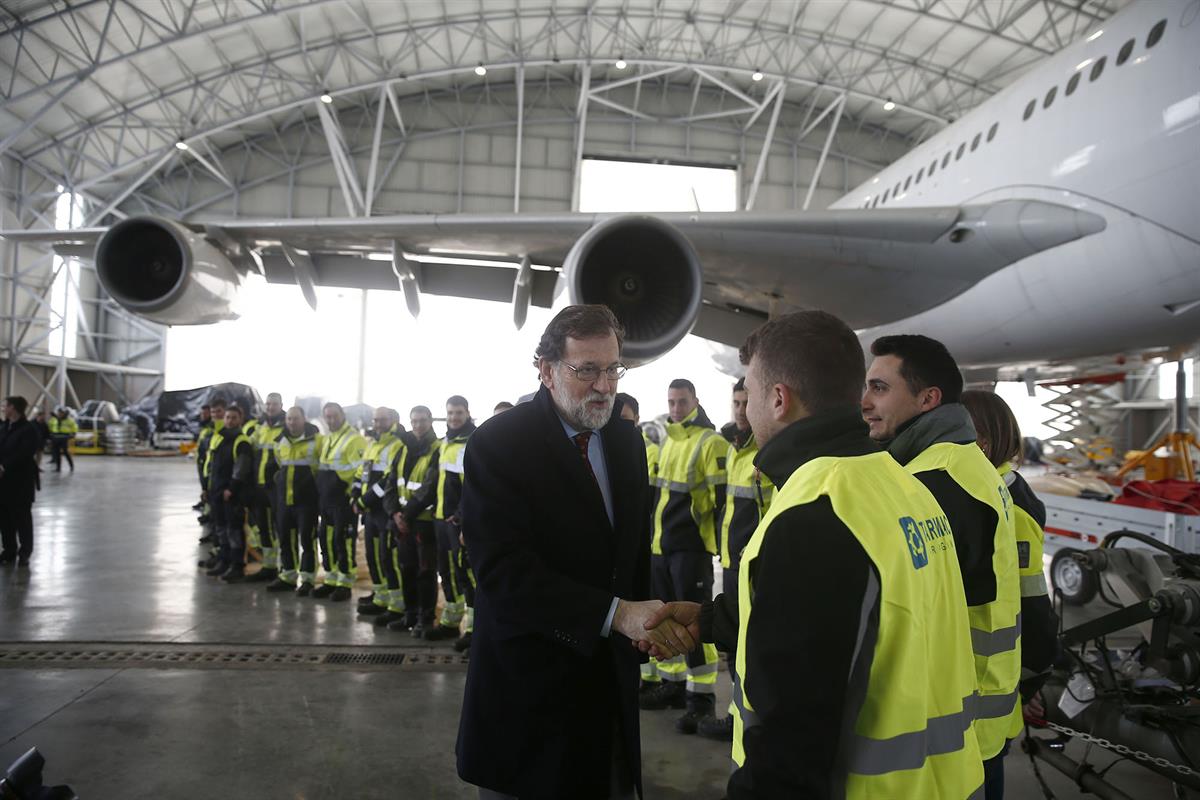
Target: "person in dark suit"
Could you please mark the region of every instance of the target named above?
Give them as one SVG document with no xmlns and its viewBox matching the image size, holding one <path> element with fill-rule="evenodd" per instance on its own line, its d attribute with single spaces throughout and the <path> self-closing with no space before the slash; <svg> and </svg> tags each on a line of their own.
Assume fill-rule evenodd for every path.
<svg viewBox="0 0 1200 800">
<path fill-rule="evenodd" d="M 26 419 L 27 401 L 22 396 L 12 396 L 5 399 L 3 408 L 4 422 L 0 424 L 0 535 L 3 545 L 0 554 L 0 563 L 7 564 L 16 561 L 20 567 L 28 566 L 33 549 L 33 532 L 32 509 L 36 490 L 38 473 L 37 454 L 43 441 L 35 424 Z"/>
<path fill-rule="evenodd" d="M 645 447 L 638 428 L 622 417 L 614 396 L 625 368 L 619 360 L 623 329 L 606 306 L 568 306 L 550 322 L 536 350 L 541 387 L 533 399 L 489 420 L 475 432 L 465 452 L 462 529 L 477 581 L 474 636 L 457 743 L 457 767 L 460 778 L 479 787 L 482 800 L 502 798 L 631 798 L 641 791 L 638 691 L 640 658 L 635 642 L 656 642 L 672 652 L 688 652 L 695 643 L 679 624 L 647 631 L 645 623 L 662 604 L 650 598 L 650 536 Z"/>
</svg>

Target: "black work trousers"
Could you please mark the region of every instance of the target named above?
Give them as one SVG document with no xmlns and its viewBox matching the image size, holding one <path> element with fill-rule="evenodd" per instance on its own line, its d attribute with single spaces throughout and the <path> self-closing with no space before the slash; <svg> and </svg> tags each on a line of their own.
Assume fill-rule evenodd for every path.
<svg viewBox="0 0 1200 800">
<path fill-rule="evenodd" d="M 19 498 L 6 498 L 0 502 L 0 532 L 3 554 L 14 555 L 20 559 L 28 559 L 33 552 L 34 542 L 32 511 L 32 501 L 26 502 Z"/>
<path fill-rule="evenodd" d="M 651 575 L 653 596 L 665 602 L 680 601 L 699 603 L 712 601 L 713 573 L 713 556 L 705 552 L 676 552 L 668 554 L 651 556 Z M 686 662 L 689 669 L 704 666 L 706 662 L 703 647 L 698 646 L 686 655 Z"/>
<path fill-rule="evenodd" d="M 325 582 L 334 586 L 350 588 L 355 580 L 357 569 L 355 546 L 357 535 L 357 515 L 352 512 L 348 495 L 339 493 L 335 496 L 322 498 L 320 529 L 319 534 L 322 567 L 325 571 Z"/>
<path fill-rule="evenodd" d="M 391 568 L 390 537 L 386 512 L 381 509 L 372 509 L 365 512 L 362 517 L 366 558 L 373 590 L 377 593 L 386 589 L 386 573 Z"/>
<path fill-rule="evenodd" d="M 212 507 L 214 531 L 219 543 L 219 560 L 240 570 L 244 568 L 245 540 L 244 526 L 245 520 L 245 507 L 236 496 L 229 500 L 224 499 L 223 492 L 217 492 L 209 498 Z"/>
<path fill-rule="evenodd" d="M 400 576 L 406 611 L 410 617 L 417 617 L 426 628 L 432 627 L 435 621 L 437 597 L 438 552 L 434 523 L 430 521 L 416 521 L 409 524 L 408 532 L 398 539 Z"/>
<path fill-rule="evenodd" d="M 258 530 L 260 543 L 263 554 L 263 567 L 267 569 L 274 569 L 278 567 L 277 559 L 275 555 L 278 547 L 277 520 L 277 515 L 272 494 L 264 484 L 255 488 L 252 501 L 251 512 L 254 524 Z"/>
<path fill-rule="evenodd" d="M 315 578 L 316 559 L 315 550 L 315 534 L 318 517 L 318 508 L 315 503 L 290 505 L 281 504 L 279 520 L 276 528 L 280 551 L 280 579 L 294 583 L 298 578 L 303 582 L 312 584 Z"/>
<path fill-rule="evenodd" d="M 61 472 L 63 456 L 65 457 L 72 472 L 74 468 L 73 459 L 69 449 L 69 445 L 70 439 L 65 437 L 51 437 L 51 457 L 56 471 Z"/>
</svg>

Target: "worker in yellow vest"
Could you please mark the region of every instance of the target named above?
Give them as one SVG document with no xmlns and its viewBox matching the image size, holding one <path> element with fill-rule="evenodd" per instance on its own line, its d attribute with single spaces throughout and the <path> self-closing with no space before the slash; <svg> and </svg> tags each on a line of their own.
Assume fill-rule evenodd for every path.
<svg viewBox="0 0 1200 800">
<path fill-rule="evenodd" d="M 445 602 L 439 625 L 423 631 L 423 638 L 433 640 L 458 637 L 456 645 L 469 643 L 473 625 L 473 580 L 460 538 L 460 523 L 459 506 L 464 478 L 463 457 L 469 438 L 476 428 L 470 416 L 468 401 L 458 394 L 448 398 L 445 408 L 447 429 L 437 455 L 436 474 L 430 477 L 407 503 L 404 514 L 405 518 L 431 507 L 436 536 L 438 567 Z"/>
<path fill-rule="evenodd" d="M 725 457 L 728 447 L 700 405 L 692 382 L 676 378 L 668 387 L 669 422 L 666 436 L 661 445 L 657 469 L 657 493 L 653 505 L 653 535 L 651 547 L 651 571 L 653 595 L 664 602 L 679 600 L 699 602 L 713 598 L 713 559 L 718 553 L 717 532 L 726 497 Z M 657 687 L 644 688 L 638 700 L 642 709 L 686 708 L 685 714 L 676 721 L 676 732 L 694 735 L 703 719 L 714 717 L 718 654 L 714 645 L 705 643 L 690 653 L 653 664 L 662 681 Z"/>
<path fill-rule="evenodd" d="M 753 332 L 740 351 L 747 366 L 748 417 L 760 448 L 756 465 L 778 488 L 769 510 L 742 553 L 736 605 L 725 593 L 702 605 L 671 603 L 645 625 L 649 629 L 669 616 L 688 626 L 692 635 L 735 653 L 733 770 L 725 795 L 731 800 L 792 797 L 905 798 L 964 800 L 980 792 L 984 776 L 973 726 L 976 679 L 964 592 L 948 520 L 931 493 L 869 438 L 858 407 L 864 373 L 862 351 L 856 335 L 844 322 L 824 312 L 808 311 L 780 316 Z"/>
<path fill-rule="evenodd" d="M 391 481 L 384 499 L 385 507 L 393 521 L 400 582 L 401 602 L 395 603 L 396 591 L 392 592 L 389 613 L 381 624 L 394 631 L 410 631 L 414 638 L 424 638 L 425 633 L 437 627 L 436 615 L 438 570 L 438 549 L 431 500 L 418 500 L 435 494 L 439 474 L 438 460 L 442 443 L 434 433 L 432 412 L 427 406 L 417 405 L 410 412 L 411 434 L 405 450 L 403 464 L 397 464 L 390 475 Z"/>
<path fill-rule="evenodd" d="M 350 496 L 351 486 L 360 468 L 366 440 L 346 419 L 344 411 L 338 403 L 330 402 L 324 405 L 322 414 L 329 433 L 323 439 L 318 462 L 317 486 L 320 499 L 320 514 L 319 539 L 325 576 L 323 585 L 312 590 L 311 597 L 337 601 L 349 601 L 357 570 L 356 547 L 358 517 L 351 511 Z"/>
<path fill-rule="evenodd" d="M 971 390 L 962 392 L 961 401 L 970 413 L 977 432 L 977 443 L 1004 481 L 1012 497 L 1016 537 L 1021 600 L 1021 671 L 1020 692 L 1022 703 L 1028 703 L 1041 688 L 1058 653 L 1058 620 L 1048 595 L 1043 557 L 1044 545 L 1045 506 L 1014 467 L 1021 457 L 1022 437 L 1016 418 L 1008 404 L 994 392 Z M 1014 709 L 1007 735 L 1010 740 L 1016 737 L 1025 725 L 1021 702 Z"/>
<path fill-rule="evenodd" d="M 394 574 L 396 561 L 393 557 L 391 522 L 383 504 L 388 476 L 397 457 L 402 458 L 405 447 L 404 429 L 395 410 L 381 405 L 374 410 L 369 442 L 363 456 L 361 469 L 351 488 L 352 510 L 362 517 L 365 549 L 372 586 L 371 594 L 359 598 L 357 612 L 365 618 L 387 615 L 391 602 L 389 583 L 398 583 L 398 576 Z"/>
<path fill-rule="evenodd" d="M 621 404 L 621 417 L 634 423 L 641 431 L 646 450 L 648 470 L 651 487 L 657 488 L 656 478 L 659 455 L 659 446 L 649 438 L 645 431 L 640 425 L 640 406 L 636 398 L 626 393 L 617 393 L 616 398 Z"/>
<path fill-rule="evenodd" d="M 69 464 L 71 473 L 75 469 L 70 449 L 70 444 L 78 432 L 78 425 L 66 408 L 60 406 L 48 420 L 48 426 L 52 450 L 52 460 L 56 472 L 61 472 L 63 458 L 65 457 Z"/>
<path fill-rule="evenodd" d="M 774 489 L 769 477 L 761 475 L 755 464 L 759 449 L 747 416 L 748 395 L 743 377 L 733 385 L 731 400 L 732 421 L 721 429 L 722 436 L 730 443 L 726 459 L 726 498 L 718 535 L 722 570 L 722 590 L 730 600 L 736 601 L 741 555 L 770 505 Z M 732 741 L 734 721 L 736 710 L 731 701 L 728 717 L 720 718 L 705 718 L 697 727 L 701 736 L 720 741 Z"/>
<path fill-rule="evenodd" d="M 977 432 L 965 407 L 959 402 L 964 381 L 953 358 L 943 344 L 922 335 L 896 335 L 879 338 L 870 347 L 873 355 L 862 400 L 862 413 L 874 440 L 886 444 L 889 453 L 932 492 L 950 520 L 968 607 L 977 676 L 976 732 L 987 778 L 985 788 L 986 800 L 1003 798 L 1003 762 L 1017 698 L 1021 669 L 1020 581 L 1013 504 L 1008 488 L 977 445 Z"/>
<path fill-rule="evenodd" d="M 308 422 L 302 408 L 292 406 L 285 415 L 285 433 L 277 440 L 275 454 L 278 466 L 275 478 L 276 505 L 279 510 L 277 530 L 280 550 L 280 570 L 278 578 L 265 588 L 270 592 L 295 591 L 298 596 L 308 596 L 313 591 L 316 574 L 315 534 L 319 516 L 319 495 L 317 487 L 318 468 L 323 439 L 316 426 Z"/>
<path fill-rule="evenodd" d="M 262 554 L 262 567 L 259 572 L 247 578 L 247 582 L 272 582 L 278 577 L 280 566 L 280 550 L 277 531 L 279 511 L 276 504 L 275 477 L 278 465 L 275 449 L 285 430 L 285 417 L 282 405 L 282 396 L 278 393 L 269 393 L 265 402 L 265 415 L 248 434 L 254 445 L 256 464 L 256 484 L 250 509 L 252 521 L 258 533 Z"/>
<path fill-rule="evenodd" d="M 210 454 L 216 442 L 220 441 L 219 434 L 223 428 L 226 409 L 226 401 L 218 396 L 210 401 L 211 425 L 200 430 L 197 448 L 197 465 L 201 486 L 201 497 L 202 509 L 199 521 L 205 530 L 200 539 L 200 544 L 209 544 L 209 557 L 199 560 L 198 567 L 207 570 L 213 569 L 219 561 L 220 533 L 213 515 L 213 504 L 208 492 Z"/>
</svg>

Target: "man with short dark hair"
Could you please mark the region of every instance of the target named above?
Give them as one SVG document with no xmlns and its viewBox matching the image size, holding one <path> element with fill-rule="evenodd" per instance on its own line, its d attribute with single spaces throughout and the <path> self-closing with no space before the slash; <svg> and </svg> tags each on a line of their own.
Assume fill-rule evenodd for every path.
<svg viewBox="0 0 1200 800">
<path fill-rule="evenodd" d="M 669 425 L 659 453 L 657 476 L 658 491 L 653 513 L 652 576 L 655 596 L 662 600 L 701 602 L 712 599 L 713 579 L 713 558 L 718 552 L 718 527 L 726 497 L 726 445 L 699 403 L 693 383 L 685 378 L 671 381 L 668 390 Z M 678 733 L 695 734 L 702 720 L 714 717 L 718 653 L 710 643 L 665 662 L 654 661 L 648 679 L 652 684 L 656 673 L 661 679 L 660 685 L 643 687 L 641 707 L 648 710 L 685 707 L 685 714 L 675 722 Z"/>
<path fill-rule="evenodd" d="M 275 476 L 276 506 L 280 511 L 277 528 L 280 550 L 280 574 L 266 589 L 272 592 L 295 591 L 298 596 L 308 596 L 312 591 L 316 573 L 315 532 L 319 514 L 319 496 L 316 479 L 323 439 L 316 426 L 308 422 L 302 409 L 295 405 L 285 414 L 285 433 L 277 440 L 275 453 L 279 469 Z"/>
<path fill-rule="evenodd" d="M 687 651 L 693 644 L 681 628 L 647 631 L 644 620 L 662 605 L 649 597 L 649 539 L 644 450 L 634 425 L 620 418 L 614 394 L 625 367 L 620 361 L 621 327 L 604 306 L 569 306 L 552 319 L 536 350 L 541 387 L 534 399 L 482 424 L 466 449 L 463 530 L 478 578 L 477 619 L 457 745 L 459 777 L 480 787 L 480 798 L 631 798 L 640 792 L 640 746 L 637 702 L 638 656 L 630 642 L 650 639 Z"/>
<path fill-rule="evenodd" d="M 0 425 L 0 539 L 2 546 L 0 553 L 0 565 L 16 561 L 19 567 L 28 567 L 34 545 L 32 506 L 36 495 L 38 466 L 36 460 L 41 438 L 35 426 L 25 418 L 28 402 L 21 396 L 10 396 L 4 400 L 3 421 Z"/>
<path fill-rule="evenodd" d="M 731 400 L 732 421 L 722 428 L 722 435 L 730 442 L 726 458 L 727 485 L 724 509 L 719 521 L 719 541 L 722 572 L 722 589 L 727 598 L 735 602 L 738 595 L 739 570 L 742 553 L 769 507 L 774 491 L 770 478 L 760 473 L 755 464 L 759 449 L 747 416 L 748 395 L 743 377 L 733 385 Z M 714 717 L 706 718 L 699 723 L 698 732 L 705 737 L 721 741 L 732 741 L 735 709 L 731 701 L 728 716 L 719 719 Z"/>
<path fill-rule="evenodd" d="M 959 402 L 964 382 L 952 355 L 941 342 L 921 335 L 898 335 L 879 338 L 870 347 L 874 358 L 868 370 L 860 407 L 873 439 L 885 444 L 890 454 L 933 493 L 949 519 L 965 591 L 975 655 L 978 688 L 976 731 L 984 764 L 987 800 L 999 800 L 1003 795 L 1003 761 L 1020 678 L 1020 588 L 1015 524 L 1009 490 L 976 443 L 977 433 L 968 410 Z"/>
<path fill-rule="evenodd" d="M 495 405 L 493 412 L 493 416 L 497 415 L 514 407 L 513 403 L 506 401 L 501 401 Z"/>
<path fill-rule="evenodd" d="M 223 428 L 214 438 L 209 454 L 208 497 L 212 510 L 214 530 L 220 545 L 217 562 L 206 574 L 219 577 L 227 584 L 244 581 L 246 504 L 250 500 L 254 479 L 254 457 L 252 440 L 241 431 L 245 415 L 240 407 L 234 404 L 225 409 Z"/>
<path fill-rule="evenodd" d="M 975 797 L 984 779 L 972 726 L 975 677 L 962 583 L 947 520 L 931 493 L 869 439 L 858 405 L 864 373 L 862 349 L 855 334 L 844 322 L 822 311 L 805 311 L 777 317 L 750 334 L 740 353 L 746 366 L 747 415 L 760 450 L 755 462 L 778 488 L 770 509 L 742 552 L 736 605 L 727 593 L 702 606 L 683 603 L 666 607 L 649 624 L 671 615 L 705 641 L 716 641 L 735 657 L 733 771 L 727 787 L 727 798 L 964 798 Z"/>
</svg>

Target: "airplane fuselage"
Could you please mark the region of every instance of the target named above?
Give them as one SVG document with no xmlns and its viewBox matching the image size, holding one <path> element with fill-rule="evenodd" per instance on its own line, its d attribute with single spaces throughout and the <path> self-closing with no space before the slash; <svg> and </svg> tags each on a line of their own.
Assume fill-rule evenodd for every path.
<svg viewBox="0 0 1200 800">
<path fill-rule="evenodd" d="M 1106 231 L 1033 255 L 999 271 L 952 300 L 923 313 L 863 332 L 864 341 L 889 333 L 919 332 L 944 340 L 962 363 L 981 366 L 1068 359 L 1162 347 L 1186 346 L 1200 339 L 1200 2 L 1145 0 L 1107 21 L 1100 30 L 1064 50 L 837 201 L 832 208 L 968 205 L 1010 198 L 1045 199 L 1102 215 L 1107 223 Z"/>
</svg>

